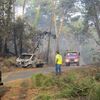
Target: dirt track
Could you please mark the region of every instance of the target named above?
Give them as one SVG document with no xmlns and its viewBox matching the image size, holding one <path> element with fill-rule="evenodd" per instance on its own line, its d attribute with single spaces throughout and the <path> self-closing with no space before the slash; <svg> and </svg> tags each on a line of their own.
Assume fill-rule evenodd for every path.
<svg viewBox="0 0 100 100">
<path fill-rule="evenodd" d="M 12 72 L 1 75 L 4 77 L 2 78 L 4 83 L 11 81 L 18 80 L 16 79 L 21 79 L 30 78 L 33 74 L 37 74 L 40 73 L 45 74 L 50 73 L 55 71 L 55 67 L 46 67 L 42 68 L 35 68 L 27 70 L 16 72 Z M 70 69 L 76 68 L 80 68 L 80 66 L 72 66 L 68 67 L 64 66 L 66 67 L 62 67 L 62 72 L 67 70 Z"/>
</svg>

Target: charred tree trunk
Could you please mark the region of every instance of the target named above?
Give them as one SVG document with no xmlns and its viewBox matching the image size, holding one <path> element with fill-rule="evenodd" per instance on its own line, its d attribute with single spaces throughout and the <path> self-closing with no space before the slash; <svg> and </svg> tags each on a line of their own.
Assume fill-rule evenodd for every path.
<svg viewBox="0 0 100 100">
<path fill-rule="evenodd" d="M 15 55 L 18 56 L 17 46 L 16 39 L 17 41 L 16 36 L 15 32 L 13 32 L 14 38 L 14 43 Z"/>
<path fill-rule="evenodd" d="M 49 65 L 49 58 L 50 46 L 50 40 L 51 30 L 48 34 L 48 41 L 47 54 L 47 62 Z"/>
<path fill-rule="evenodd" d="M 2 38 L 0 36 L 0 56 L 2 52 Z"/>
<path fill-rule="evenodd" d="M 7 40 L 7 38 L 4 38 L 2 42 L 2 54 L 1 52 L 2 56 L 6 56 L 8 53 Z"/>
<path fill-rule="evenodd" d="M 2 46 L 1 55 L 4 56 L 5 54 L 5 39 L 3 39 L 2 42 Z"/>
<path fill-rule="evenodd" d="M 17 38 L 15 30 L 15 1 L 17 0 L 14 0 L 13 7 L 13 19 L 14 25 L 13 26 L 13 30 L 12 35 L 13 33 L 13 39 L 14 47 L 15 55 L 18 56 L 17 43 Z"/>
<path fill-rule="evenodd" d="M 19 50 L 20 56 L 22 54 L 23 50 L 23 41 L 22 43 L 23 39 L 23 34 L 21 32 L 19 39 Z"/>
</svg>

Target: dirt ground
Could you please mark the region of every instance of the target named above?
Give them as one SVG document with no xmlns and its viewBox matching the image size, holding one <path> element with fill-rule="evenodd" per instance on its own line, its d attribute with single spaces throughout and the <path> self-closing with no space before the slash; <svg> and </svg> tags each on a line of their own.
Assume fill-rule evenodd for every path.
<svg viewBox="0 0 100 100">
<path fill-rule="evenodd" d="M 19 80 L 6 83 L 4 87 L 0 87 L 0 92 L 4 92 L 4 94 L 2 94 L 1 100 L 32 100 L 33 97 L 38 94 L 38 93 L 37 89 L 33 89 L 30 87 L 31 85 L 30 86 L 31 82 L 28 78 L 27 80 L 22 81 L 24 80 Z"/>
</svg>

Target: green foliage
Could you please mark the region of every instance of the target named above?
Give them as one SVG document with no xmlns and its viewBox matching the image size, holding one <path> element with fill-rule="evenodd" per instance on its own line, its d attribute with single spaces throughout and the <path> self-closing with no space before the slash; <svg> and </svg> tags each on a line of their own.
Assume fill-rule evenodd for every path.
<svg viewBox="0 0 100 100">
<path fill-rule="evenodd" d="M 46 76 L 42 74 L 36 74 L 38 75 L 33 75 L 31 79 L 32 79 L 33 88 L 34 87 L 45 87 L 52 86 L 53 82 L 52 78 L 50 76 Z"/>
<path fill-rule="evenodd" d="M 31 0 L 31 8 L 32 8 L 31 10 L 30 8 L 30 13 L 34 13 L 34 14 L 29 16 L 29 13 L 28 15 L 29 10 L 28 12 L 26 12 L 29 17 L 31 16 L 32 17 L 31 21 L 33 18 L 34 15 L 34 22 L 32 23 L 33 25 L 33 27 L 37 27 L 40 21 L 42 16 L 40 15 L 45 14 L 49 14 L 50 7 L 48 6 L 50 6 L 50 2 L 47 0 L 41 0 L 43 1 L 39 0 L 37 1 L 35 0 Z"/>
<path fill-rule="evenodd" d="M 37 27 L 38 24 L 40 19 L 40 7 L 38 7 L 36 11 L 34 23 L 34 26 L 32 27 Z"/>
<path fill-rule="evenodd" d="M 16 0 L 15 4 L 16 2 L 16 5 L 24 6 L 23 5 L 24 0 Z"/>
<path fill-rule="evenodd" d="M 70 81 L 68 82 L 70 83 L 64 83 L 67 84 L 65 87 L 63 87 L 60 93 L 60 97 L 64 97 L 64 98 L 68 97 L 72 97 L 83 96 L 87 96 L 92 88 L 95 84 L 95 81 L 91 78 L 86 78 L 72 81 L 73 80 L 73 78 L 71 78 L 72 80 Z M 73 76 L 70 76 L 67 78 L 71 77 Z"/>
<path fill-rule="evenodd" d="M 97 86 L 90 92 L 89 98 L 88 96 L 89 99 L 87 100 L 100 100 L 100 84 L 99 85 L 95 85 Z"/>
<path fill-rule="evenodd" d="M 40 94 L 40 95 L 36 97 L 37 98 L 33 100 L 52 100 L 51 96 L 50 96 L 46 94 Z"/>
<path fill-rule="evenodd" d="M 3 59 L 4 66 L 11 67 L 11 66 L 15 66 L 15 58 L 13 57 L 7 58 L 9 57 Z"/>
<path fill-rule="evenodd" d="M 95 75 L 95 79 L 98 81 L 100 81 L 100 73 L 98 73 Z"/>
<path fill-rule="evenodd" d="M 73 85 L 74 86 L 73 90 L 74 88 L 74 93 L 72 93 L 76 96 L 87 96 L 91 90 L 95 85 L 95 80 L 89 77 L 90 78 L 85 78 L 81 80 Z"/>
<path fill-rule="evenodd" d="M 75 72 L 71 72 L 66 75 L 60 77 L 58 76 L 46 76 L 42 74 L 33 75 L 32 78 L 32 84 L 33 82 L 34 86 L 39 87 L 48 87 L 53 86 L 58 87 L 58 91 L 60 91 L 54 96 L 57 98 L 65 98 L 76 97 L 74 98 L 79 97 L 85 97 L 83 96 L 87 97 L 96 86 L 95 82 L 96 82 L 93 77 L 88 77 L 90 76 L 84 77 L 79 78 L 79 74 L 78 74 Z M 37 98 L 39 98 L 38 100 L 41 98 L 42 98 L 41 95 Z M 100 91 L 98 90 L 94 90 L 98 93 Z M 47 98 L 46 96 L 43 96 L 43 98 Z M 49 100 L 49 99 L 45 99 L 47 100 Z M 44 99 L 42 99 L 44 100 L 46 100 Z"/>
<path fill-rule="evenodd" d="M 68 85 L 67 83 L 67 86 L 62 89 L 59 95 L 60 98 L 64 98 L 71 97 L 73 93 L 73 89 L 72 85 Z"/>
<path fill-rule="evenodd" d="M 71 72 L 67 74 L 64 80 L 68 83 L 70 83 L 74 82 L 77 78 L 77 74 L 75 72 Z"/>
</svg>

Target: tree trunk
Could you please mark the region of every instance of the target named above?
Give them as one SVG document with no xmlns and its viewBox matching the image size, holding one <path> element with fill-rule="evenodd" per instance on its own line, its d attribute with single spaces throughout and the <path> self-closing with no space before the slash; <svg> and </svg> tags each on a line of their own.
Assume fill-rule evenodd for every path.
<svg viewBox="0 0 100 100">
<path fill-rule="evenodd" d="M 56 46 L 56 50 L 59 51 L 59 36 L 57 36 L 56 39 L 56 44 L 57 42 Z"/>
<path fill-rule="evenodd" d="M 0 54 L 1 56 L 2 48 L 2 38 L 0 36 Z"/>
<path fill-rule="evenodd" d="M 24 0 L 23 5 L 23 10 L 22 14 L 23 12 L 23 18 L 24 16 L 25 9 L 26 1 L 27 0 Z"/>
<path fill-rule="evenodd" d="M 100 37 L 100 32 L 99 21 L 98 17 L 95 11 L 95 22 L 94 20 L 95 25 L 98 35 L 99 39 Z"/>
<path fill-rule="evenodd" d="M 15 32 L 13 32 L 14 38 L 14 43 L 15 55 L 18 56 L 17 45 L 16 40 L 16 36 Z"/>
<path fill-rule="evenodd" d="M 56 50 L 60 51 L 59 50 L 59 40 L 60 38 L 59 37 L 62 30 L 64 18 L 65 16 L 64 17 L 65 12 L 63 11 L 62 15 L 63 13 L 61 20 L 61 22 L 59 24 L 61 25 L 57 26 L 57 23 L 56 16 L 57 18 L 56 13 L 56 6 L 54 1 L 52 0 L 51 1 L 52 5 L 52 9 L 54 20 L 54 26 L 56 37 L 56 43 L 57 41 L 56 46 Z"/>
<path fill-rule="evenodd" d="M 7 42 L 7 38 L 4 38 L 2 42 L 2 56 L 5 56 L 8 52 Z"/>
<path fill-rule="evenodd" d="M 100 30 L 99 23 L 99 19 L 97 13 L 96 4 L 95 6 L 94 0 L 93 0 L 93 4 L 94 12 L 94 22 L 98 35 L 99 39 L 100 37 Z"/>
<path fill-rule="evenodd" d="M 58 31 L 56 18 L 57 17 L 56 14 L 56 6 L 54 1 L 52 0 L 51 0 L 51 4 L 53 17 L 54 26 L 54 30 L 56 35 L 56 50 L 59 50 L 59 43 L 57 42 L 59 42 L 57 38 L 58 38 Z"/>
<path fill-rule="evenodd" d="M 48 35 L 48 41 L 47 54 L 47 63 L 49 63 L 49 58 L 50 46 L 50 39 L 51 31 Z"/>
<path fill-rule="evenodd" d="M 47 62 L 49 65 L 50 58 L 49 60 L 50 56 L 49 58 L 50 48 L 50 43 L 51 37 L 50 39 L 52 30 L 53 20 L 53 14 L 51 12 L 51 16 L 50 27 L 48 37 L 48 41 L 47 54 Z"/>
<path fill-rule="evenodd" d="M 21 55 L 23 51 L 22 47 L 23 49 L 23 42 L 22 41 L 23 37 L 22 39 L 23 35 L 21 32 L 19 42 L 19 51 L 20 55 Z"/>
<path fill-rule="evenodd" d="M 14 41 L 14 50 L 15 50 L 15 55 L 18 56 L 17 43 L 16 42 L 17 39 L 16 39 L 15 24 L 14 24 L 14 29 L 12 33 L 13 34 L 13 38 L 15 39 L 13 41 Z M 13 20 L 15 22 L 15 2 L 13 3 Z M 16 1 L 16 0 L 15 0 Z"/>
</svg>

